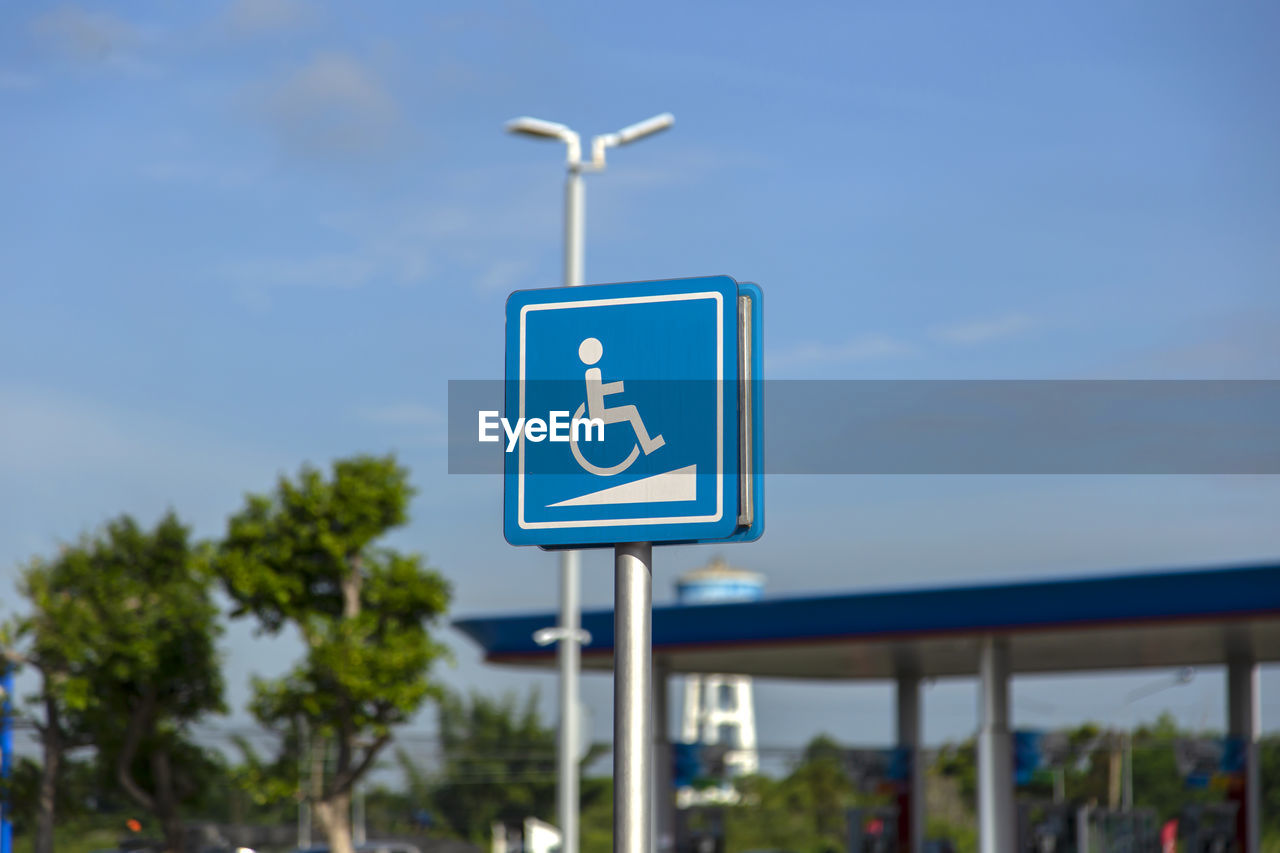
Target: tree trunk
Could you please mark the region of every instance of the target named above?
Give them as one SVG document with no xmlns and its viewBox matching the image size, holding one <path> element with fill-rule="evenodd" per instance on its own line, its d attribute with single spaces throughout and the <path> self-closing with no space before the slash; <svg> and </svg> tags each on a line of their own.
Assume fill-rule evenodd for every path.
<svg viewBox="0 0 1280 853">
<path fill-rule="evenodd" d="M 1114 811 L 1118 809 L 1121 801 L 1121 782 L 1122 776 L 1121 755 L 1118 738 L 1113 732 L 1111 736 L 1108 782 L 1108 808 Z"/>
<path fill-rule="evenodd" d="M 63 749 L 61 723 L 57 704 L 52 696 L 45 696 L 45 725 L 42 731 L 43 763 L 41 771 L 38 806 L 38 816 L 33 853 L 53 853 L 57 784 Z"/>
<path fill-rule="evenodd" d="M 166 853 L 186 853 L 186 835 L 184 822 L 176 810 L 173 810 L 160 818 Z"/>
<path fill-rule="evenodd" d="M 315 813 L 326 835 L 330 853 L 354 853 L 350 818 L 351 808 L 351 797 L 350 790 L 330 794 L 327 798 L 315 802 Z"/>
<path fill-rule="evenodd" d="M 343 603 L 343 619 L 353 619 L 360 614 L 361 608 L 360 596 L 362 584 L 362 567 L 360 555 L 356 554 L 349 557 L 349 569 L 342 579 L 341 588 Z"/>
<path fill-rule="evenodd" d="M 151 756 L 152 775 L 155 786 L 154 798 L 155 806 L 154 812 L 161 824 L 167 853 L 185 853 L 185 827 L 180 815 L 169 756 L 162 745 L 157 744 Z"/>
<path fill-rule="evenodd" d="M 348 714 L 337 736 L 338 753 L 334 776 L 335 790 L 315 802 L 314 811 L 328 839 L 329 853 L 354 853 L 351 820 L 351 786 L 346 778 L 350 770 L 353 734 L 350 730 L 350 718 Z M 341 582 L 344 621 L 356 618 L 361 612 L 360 596 L 362 584 L 361 560 L 358 553 L 349 556 L 349 568 Z"/>
<path fill-rule="evenodd" d="M 156 813 L 156 804 L 154 798 L 139 786 L 132 775 L 132 763 L 138 752 L 144 734 L 150 725 L 155 700 L 153 695 L 148 694 L 140 701 L 140 706 L 132 709 L 126 726 L 124 739 L 116 757 L 115 773 L 117 782 L 127 795 L 138 805 L 150 812 Z"/>
</svg>

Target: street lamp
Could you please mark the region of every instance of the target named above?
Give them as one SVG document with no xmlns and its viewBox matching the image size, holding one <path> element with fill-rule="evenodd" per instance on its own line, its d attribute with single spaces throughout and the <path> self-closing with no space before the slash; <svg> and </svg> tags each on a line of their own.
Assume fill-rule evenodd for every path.
<svg viewBox="0 0 1280 853">
<path fill-rule="evenodd" d="M 557 807 L 562 840 L 561 853 L 578 853 L 578 819 L 579 797 L 578 761 L 579 727 L 578 676 L 583 635 L 581 630 L 579 593 L 580 552 L 562 550 L 560 560 L 560 609 L 558 630 L 551 633 L 540 632 L 540 643 L 558 641 L 557 654 L 560 673 L 560 725 L 559 729 Z M 613 132 L 592 138 L 590 161 L 583 162 L 580 135 L 564 124 L 531 117 L 518 117 L 506 123 L 506 130 L 511 133 L 546 140 L 558 140 L 566 145 L 566 170 L 564 272 L 565 287 L 583 284 L 584 244 L 584 201 L 582 175 L 586 171 L 597 172 L 604 170 L 606 149 L 636 141 L 671 127 L 674 122 L 673 114 L 663 113 Z"/>
<path fill-rule="evenodd" d="M 1185 666 L 1178 669 L 1174 674 L 1132 690 L 1127 694 L 1123 707 L 1128 718 L 1123 738 L 1122 767 L 1123 772 L 1122 793 L 1122 808 L 1126 811 L 1131 811 L 1134 803 L 1133 774 L 1133 723 L 1131 706 L 1136 701 L 1171 687 L 1189 684 L 1195 678 L 1195 667 Z"/>
<path fill-rule="evenodd" d="M 599 135 L 593 138 L 591 146 L 591 160 L 583 162 L 580 135 L 564 124 L 531 117 L 519 117 L 506 123 L 507 132 L 539 139 L 556 140 L 565 143 L 567 173 L 565 215 L 565 286 L 582 285 L 583 261 L 583 231 L 584 227 L 582 174 L 587 171 L 598 172 L 604 170 L 606 159 L 605 153 L 608 148 L 628 144 L 671 127 L 675 117 L 669 113 L 662 113 L 613 133 Z M 564 853 L 577 853 L 565 847 Z"/>
</svg>

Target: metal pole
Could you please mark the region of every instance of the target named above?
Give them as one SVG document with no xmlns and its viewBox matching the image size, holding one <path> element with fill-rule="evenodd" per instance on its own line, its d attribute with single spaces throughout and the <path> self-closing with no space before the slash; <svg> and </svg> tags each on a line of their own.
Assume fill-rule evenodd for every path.
<svg viewBox="0 0 1280 853">
<path fill-rule="evenodd" d="M 614 790 L 613 853 L 652 853 L 652 776 L 653 754 L 652 721 L 652 653 L 651 630 L 652 545 L 647 542 L 615 545 L 614 699 Z"/>
<path fill-rule="evenodd" d="M 558 657 L 560 673 L 560 717 L 557 806 L 562 842 L 561 853 L 578 853 L 579 767 L 579 720 L 578 679 L 581 642 L 579 592 L 580 557 L 576 551 L 563 551 L 561 555 L 561 596 Z M 515 119 L 507 124 L 508 131 L 544 138 L 558 139 L 567 145 L 567 171 L 565 209 L 564 283 L 567 287 L 583 284 L 584 234 L 583 170 L 601 171 L 605 163 L 605 150 L 610 147 L 629 143 L 670 127 L 674 119 L 668 112 L 629 126 L 613 134 L 606 134 L 593 138 L 590 163 L 583 163 L 581 141 L 578 134 L 562 124 L 526 117 Z"/>
<path fill-rule="evenodd" d="M 1086 805 L 1080 807 L 1077 812 L 1076 819 L 1077 853 L 1091 853 L 1090 834 L 1090 807 Z"/>
<path fill-rule="evenodd" d="M 579 730 L 580 608 L 580 551 L 562 551 L 560 555 L 560 625 L 562 632 L 557 649 L 560 677 L 560 725 L 558 751 L 557 813 L 562 838 L 561 853 L 578 853 L 579 781 L 578 753 L 580 740 Z M 565 205 L 565 286 L 577 286 L 583 283 L 583 179 L 578 163 L 570 162 L 567 175 Z"/>
<path fill-rule="evenodd" d="M 673 762 L 669 724 L 669 705 L 670 679 L 667 667 L 660 662 L 655 662 L 652 671 L 653 684 L 654 782 L 654 828 L 657 853 L 671 853 L 675 847 L 675 802 L 673 780 Z"/>
<path fill-rule="evenodd" d="M 1014 853 L 1014 814 L 1012 745 L 1009 727 L 1009 683 L 1010 671 L 1008 647 L 1004 640 L 987 635 L 980 642 L 980 727 L 978 739 L 978 786 L 979 840 L 981 853 Z"/>
<path fill-rule="evenodd" d="M 311 823 L 310 800 L 304 788 L 312 748 L 309 725 L 306 717 L 299 717 L 299 728 L 298 788 L 299 796 L 298 823 L 298 849 L 305 849 L 311 847 Z"/>
<path fill-rule="evenodd" d="M 584 254 L 584 201 L 583 178 L 580 162 L 569 162 L 566 183 L 564 281 L 565 286 L 580 286 L 583 282 Z"/>
<path fill-rule="evenodd" d="M 1133 752 L 1132 729 L 1128 729 L 1123 736 L 1123 770 L 1122 809 L 1126 812 L 1131 812 L 1134 806 L 1133 773 Z"/>
<path fill-rule="evenodd" d="M 578 680 L 580 662 L 580 649 L 578 635 L 580 627 L 579 583 L 580 567 L 580 552 L 566 551 L 560 554 L 560 624 L 564 633 L 558 642 L 557 652 L 560 671 L 560 725 L 558 751 L 558 773 L 557 806 L 563 853 L 578 853 L 578 840 L 579 781 L 578 776 L 579 718 Z"/>
</svg>

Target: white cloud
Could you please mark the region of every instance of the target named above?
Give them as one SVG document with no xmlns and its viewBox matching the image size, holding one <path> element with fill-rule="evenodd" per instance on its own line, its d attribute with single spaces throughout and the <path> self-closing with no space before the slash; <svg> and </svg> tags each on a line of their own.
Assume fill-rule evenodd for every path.
<svg viewBox="0 0 1280 853">
<path fill-rule="evenodd" d="M 402 402 L 383 405 L 361 407 L 354 410 L 354 418 L 365 425 L 374 428 L 377 433 L 392 437 L 395 445 L 401 450 L 412 448 L 432 448 L 438 451 L 448 449 L 448 426 L 445 416 L 440 410 L 424 404 L 411 402 Z"/>
<path fill-rule="evenodd" d="M 1280 379 L 1280 341 L 1274 331 L 1280 324 L 1280 311 L 1256 304 L 1251 310 L 1218 315 L 1204 315 L 1167 335 L 1162 342 L 1135 352 L 1128 352 L 1092 370 L 1093 375 L 1106 378 L 1209 379 Z"/>
<path fill-rule="evenodd" d="M 202 533 L 218 529 L 228 509 L 237 505 L 246 485 L 268 481 L 279 470 L 278 461 L 261 450 L 229 440 L 204 426 L 83 397 L 29 386 L 0 385 L 0 512 L 0 587 L 7 579 L 5 567 L 122 511 L 150 518 L 173 506 Z"/>
<path fill-rule="evenodd" d="M 196 474 L 222 482 L 228 472 L 225 459 L 212 451 L 219 443 L 189 426 L 107 407 L 75 397 L 19 386 L 0 386 L 0 463 L 1 476 L 60 473 L 79 474 L 110 472 L 134 478 L 156 477 L 163 472 L 177 481 Z"/>
<path fill-rule="evenodd" d="M 495 202 L 496 193 L 486 193 L 481 182 L 465 175 L 456 177 L 463 186 L 454 193 L 442 191 L 446 199 L 430 205 L 395 205 L 370 211 L 350 210 L 319 216 L 317 243 L 344 248 L 302 256 L 237 259 L 223 265 L 221 273 L 242 289 L 240 296 L 255 309 L 268 309 L 272 289 L 307 287 L 342 289 L 391 284 L 412 287 L 446 271 L 452 283 L 463 282 L 483 294 L 514 289 L 526 284 L 536 265 L 529 258 L 545 254 L 545 245 L 528 224 L 547 216 L 548 204 L 531 193 L 512 193 L 510 201 Z M 465 202 L 452 202 L 454 195 L 464 198 Z"/>
<path fill-rule="evenodd" d="M 362 408 L 356 411 L 357 418 L 367 423 L 385 426 L 424 427 L 440 425 L 444 422 L 443 416 L 437 409 L 417 403 L 403 403 L 383 406 Z"/>
<path fill-rule="evenodd" d="M 644 166 L 632 166 L 632 157 L 610 153 L 617 161 L 610 160 L 610 185 L 621 188 L 654 188 L 666 186 L 687 186 L 705 179 L 709 173 L 728 171 L 738 173 L 761 169 L 769 165 L 768 158 L 756 152 L 726 148 L 702 148 L 683 145 L 664 152 L 660 164 Z M 670 146 L 670 141 L 662 140 L 659 144 Z"/>
<path fill-rule="evenodd" d="M 330 53 L 319 56 L 268 88 L 262 103 L 265 115 L 284 143 L 298 150 L 321 155 L 359 155 L 382 151 L 388 145 L 400 124 L 400 107 L 374 72 L 355 58 L 341 53 Z"/>
<path fill-rule="evenodd" d="M 305 22 L 312 9 L 296 0 L 234 0 L 227 11 L 227 23 L 234 32 L 243 35 L 255 35 L 289 30 Z"/>
<path fill-rule="evenodd" d="M 196 161 L 165 160 L 145 164 L 138 170 L 141 177 L 154 182 L 168 184 L 181 184 L 217 190 L 237 189 L 252 186 L 259 176 L 255 170 L 243 167 L 217 165 Z"/>
<path fill-rule="evenodd" d="M 109 14 L 67 5 L 34 19 L 31 26 L 34 33 L 59 53 L 80 63 L 108 66 L 129 71 L 149 71 L 153 68 L 139 56 L 139 50 L 147 40 L 142 30 L 129 22 Z"/>
<path fill-rule="evenodd" d="M 254 308 L 267 308 L 270 303 L 270 291 L 278 289 L 307 288 L 346 290 L 381 284 L 411 285 L 426 281 L 433 267 L 423 243 L 404 240 L 387 235 L 361 242 L 355 249 L 341 252 L 329 252 L 300 257 L 258 258 L 232 262 L 224 266 L 224 274 L 241 289 L 241 294 Z"/>
<path fill-rule="evenodd" d="M 547 249 L 562 239 L 558 207 L 548 201 L 543 186 L 514 185 L 512 175 L 520 170 L 489 167 L 448 173 L 433 190 L 429 203 L 417 196 L 379 204 L 349 206 L 312 212 L 309 243 L 323 249 L 290 254 L 225 258 L 215 273 L 234 288 L 236 298 L 252 311 L 270 311 L 276 293 L 300 288 L 343 289 L 382 286 L 412 287 L 447 281 L 449 287 L 466 287 L 485 296 L 529 286 L 550 286 L 560 282 L 558 254 Z"/>
<path fill-rule="evenodd" d="M 23 91 L 35 88 L 39 80 L 33 75 L 26 73 L 8 70 L 0 70 L 0 90 Z"/>
<path fill-rule="evenodd" d="M 512 260 L 496 260 L 480 274 L 475 283 L 476 289 L 486 292 L 498 292 L 513 289 L 530 270 L 531 265 L 528 261 Z"/>
<path fill-rule="evenodd" d="M 351 253 L 328 253 L 302 258 L 257 259 L 233 263 L 226 268 L 231 278 L 241 285 L 254 289 L 285 287 L 313 287 L 333 289 L 351 289 L 366 285 L 379 275 L 379 266 L 373 258 Z"/>
<path fill-rule="evenodd" d="M 1023 333 L 1035 325 L 1034 319 L 1022 313 L 1011 313 L 1002 316 L 943 327 L 935 330 L 934 337 L 940 341 L 961 345 L 977 345 L 1011 337 Z"/>
<path fill-rule="evenodd" d="M 766 362 L 770 368 L 824 364 L 843 364 L 872 361 L 915 355 L 918 350 L 912 344 L 890 336 L 881 334 L 865 334 L 838 344 L 827 344 L 815 342 L 804 343 L 775 355 L 766 355 Z"/>
<path fill-rule="evenodd" d="M 888 360 L 918 355 L 928 347 L 885 334 L 867 333 L 840 343 L 807 342 L 766 356 L 766 365 L 772 369 L 786 367 L 849 364 Z M 934 330 L 930 336 L 933 340 L 950 344 L 972 346 L 1014 336 L 1034 326 L 1036 321 L 1024 314 L 1009 314 L 993 319 L 949 326 Z"/>
</svg>

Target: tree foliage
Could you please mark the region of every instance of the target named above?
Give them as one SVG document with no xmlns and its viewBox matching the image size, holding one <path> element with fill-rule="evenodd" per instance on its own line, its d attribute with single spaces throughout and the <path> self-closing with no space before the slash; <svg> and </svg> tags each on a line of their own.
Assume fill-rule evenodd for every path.
<svg viewBox="0 0 1280 853">
<path fill-rule="evenodd" d="M 1186 804 L 1221 800 L 1219 791 L 1188 789 L 1177 769 L 1173 747 L 1175 739 L 1196 735 L 1179 729 L 1174 718 L 1166 712 L 1150 723 L 1141 725 L 1131 733 L 1105 730 L 1095 723 L 1086 723 L 1069 730 L 1070 757 L 1062 769 L 1065 795 L 1069 801 L 1096 803 L 1105 807 L 1113 797 L 1111 768 L 1112 756 L 1119 762 L 1125 749 L 1125 737 L 1131 738 L 1133 791 L 1135 807 L 1154 809 L 1162 821 L 1176 817 Z M 972 739 L 959 744 L 943 746 L 937 763 L 940 772 L 957 780 L 964 798 L 972 802 L 976 794 L 977 767 L 974 743 Z M 1050 774 L 1042 773 L 1018 788 L 1019 796 L 1047 800 L 1053 796 L 1053 780 Z"/>
<path fill-rule="evenodd" d="M 766 848 L 814 853 L 845 849 L 847 837 L 846 814 L 848 808 L 868 803 L 869 797 L 857 791 L 844 767 L 841 746 L 828 735 L 819 735 L 810 741 L 789 773 L 778 780 L 761 774 L 737 779 L 736 786 L 742 797 L 742 804 L 730 809 L 725 822 L 728 848 L 733 850 Z"/>
<path fill-rule="evenodd" d="M 126 515 L 108 523 L 98 535 L 83 537 L 50 561 L 35 560 L 24 569 L 20 590 L 33 608 L 18 628 L 27 641 L 26 658 L 41 671 L 45 765 L 56 777 L 61 750 L 91 739 L 116 782 L 135 803 L 159 818 L 169 850 L 179 850 L 182 840 L 181 807 L 200 792 L 196 774 L 205 762 L 202 750 L 191 742 L 186 729 L 206 713 L 223 711 L 223 683 L 215 646 L 220 628 L 208 578 L 200 571 L 198 555 L 185 526 L 170 512 L 149 532 Z"/>
<path fill-rule="evenodd" d="M 496 699 L 473 692 L 467 699 L 451 693 L 440 702 L 438 718 L 439 735 L 444 758 L 441 779 L 433 797 L 438 815 L 458 837 L 478 842 L 488 837 L 491 823 L 496 820 L 523 820 L 526 816 L 553 821 L 556 798 L 557 741 L 555 730 L 543 724 L 538 712 L 536 692 L 531 692 L 521 703 L 513 692 Z"/>
<path fill-rule="evenodd" d="M 1262 827 L 1264 835 L 1276 836 L 1280 843 L 1280 734 L 1275 734 L 1261 739 L 1258 750 L 1259 755 Z"/>
<path fill-rule="evenodd" d="M 319 792 L 311 794 L 334 853 L 350 852 L 349 804 L 353 785 L 366 773 L 391 736 L 392 728 L 407 721 L 437 690 L 428 677 L 433 663 L 447 651 L 428 630 L 447 608 L 450 590 L 441 575 L 424 567 L 420 557 L 377 546 L 379 538 L 405 523 L 412 493 L 407 471 L 391 457 L 360 456 L 335 462 L 328 478 L 314 468 L 304 467 L 294 480 L 281 476 L 272 494 L 248 496 L 244 508 L 230 519 L 227 534 L 214 555 L 213 567 L 236 608 L 233 615 L 253 615 L 262 631 L 273 634 L 293 625 L 306 646 L 303 660 L 281 679 L 254 681 L 253 713 L 261 721 L 276 728 L 304 718 L 315 735 L 336 741 L 336 767 Z"/>
</svg>

